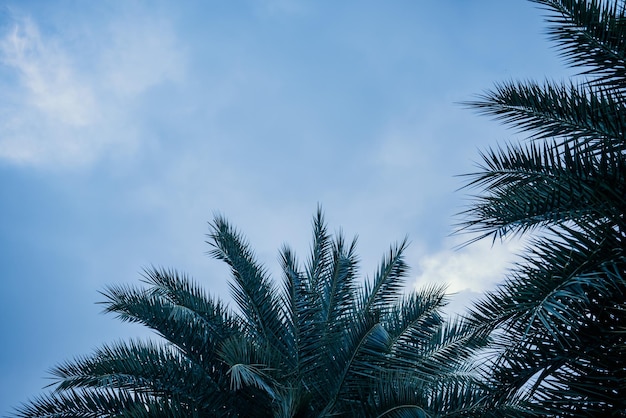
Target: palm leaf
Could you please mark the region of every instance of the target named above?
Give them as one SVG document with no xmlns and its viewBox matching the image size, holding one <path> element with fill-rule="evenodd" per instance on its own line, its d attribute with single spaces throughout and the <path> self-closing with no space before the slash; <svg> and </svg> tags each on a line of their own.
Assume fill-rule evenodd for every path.
<svg viewBox="0 0 626 418">
<path fill-rule="evenodd" d="M 404 260 L 404 252 L 408 245 L 408 241 L 406 237 L 401 243 L 391 248 L 388 254 L 384 257 L 372 282 L 366 281 L 364 289 L 363 302 L 363 306 L 361 309 L 365 312 L 377 312 L 382 311 L 393 305 L 401 294 L 408 268 Z"/>
<path fill-rule="evenodd" d="M 555 144 L 543 146 L 511 146 L 497 151 L 491 150 L 483 156 L 484 163 L 480 167 L 481 171 L 467 175 L 471 179 L 466 187 L 476 187 L 482 191 L 471 207 L 459 214 L 464 218 L 458 231 L 477 232 L 481 234 L 471 241 L 490 236 L 502 238 L 511 233 L 522 233 L 544 226 L 559 227 L 569 222 L 583 225 L 605 219 L 618 222 L 626 208 L 626 156 L 604 150 L 599 155 L 567 146 L 560 150 Z"/>
<path fill-rule="evenodd" d="M 216 216 L 212 224 L 209 244 L 214 248 L 210 253 L 213 257 L 225 261 L 231 268 L 234 280 L 230 284 L 233 297 L 255 338 L 259 340 L 264 340 L 288 359 L 289 353 L 283 332 L 284 328 L 282 318 L 286 315 L 280 311 L 279 296 L 264 268 L 259 265 L 254 259 L 254 255 L 248 244 L 238 232 L 222 217 Z"/>
<path fill-rule="evenodd" d="M 545 7 L 550 13 L 548 20 L 550 25 L 548 34 L 558 45 L 562 55 L 570 65 L 584 68 L 583 74 L 596 75 L 598 83 L 614 86 L 618 91 L 622 91 L 626 86 L 626 17 L 623 2 L 619 1 L 584 0 L 531 0 Z"/>
<path fill-rule="evenodd" d="M 139 394 L 131 394 L 125 391 L 101 389 L 94 390 L 74 390 L 35 399 L 29 405 L 25 405 L 17 410 L 16 416 L 24 418 L 63 418 L 67 417 L 86 418 L 97 418 L 110 416 L 164 417 L 179 418 L 188 417 L 190 412 L 188 407 L 173 400 L 165 401 Z"/>
<path fill-rule="evenodd" d="M 57 392 L 80 387 L 106 387 L 130 390 L 162 397 L 176 397 L 187 399 L 190 403 L 197 404 L 202 402 L 207 393 L 215 393 L 222 390 L 219 372 L 215 371 L 212 376 L 200 365 L 191 362 L 171 347 L 148 342 L 142 343 L 132 341 L 128 343 L 119 343 L 114 345 L 101 347 L 88 357 L 77 358 L 70 362 L 63 363 L 53 368 L 52 373 L 59 381 L 55 389 Z M 213 366 L 219 369 L 219 363 Z M 223 374 L 226 369 L 222 366 Z"/>
<path fill-rule="evenodd" d="M 478 100 L 465 102 L 464 104 L 479 111 L 479 113 L 492 117 L 525 133 L 529 133 L 532 140 L 549 139 L 559 137 L 561 142 L 579 146 L 584 145 L 590 150 L 598 150 L 604 148 L 613 148 L 617 150 L 624 150 L 623 134 L 626 130 L 626 104 L 620 96 L 616 97 L 614 91 L 602 87 L 568 84 L 558 84 L 546 81 L 542 85 L 535 82 L 509 82 L 497 84 L 494 90 L 489 91 L 478 97 Z"/>
<path fill-rule="evenodd" d="M 194 311 L 183 306 L 171 303 L 150 290 L 134 288 L 127 286 L 111 286 L 103 293 L 108 299 L 105 303 L 105 312 L 115 312 L 121 320 L 140 323 L 149 327 L 174 345 L 191 360 L 199 364 L 205 364 L 205 360 L 210 360 L 211 353 L 215 351 L 218 344 L 225 338 L 238 332 L 237 328 L 219 315 L 220 309 L 217 303 L 213 317 L 199 315 Z M 205 366 L 210 369 L 212 365 Z"/>
</svg>

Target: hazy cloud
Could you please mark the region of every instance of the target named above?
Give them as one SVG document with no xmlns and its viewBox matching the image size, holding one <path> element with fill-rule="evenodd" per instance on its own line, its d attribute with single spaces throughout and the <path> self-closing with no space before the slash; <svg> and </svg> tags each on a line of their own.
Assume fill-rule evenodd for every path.
<svg viewBox="0 0 626 418">
<path fill-rule="evenodd" d="M 75 73 L 72 67 L 72 63 L 63 49 L 55 41 L 47 41 L 42 38 L 36 25 L 29 19 L 25 19 L 15 24 L 5 36 L 0 44 L 0 49 L 3 63 L 11 67 L 17 72 L 26 94 L 27 101 L 49 118 L 71 126 L 84 126 L 94 122 L 97 112 L 91 87 Z"/>
<path fill-rule="evenodd" d="M 13 26 L 0 37 L 0 58 L 6 72 L 14 77 L 16 82 L 4 85 L 5 98 L 0 105 L 0 158 L 18 164 L 52 166 L 72 166 L 89 164 L 108 152 L 114 151 L 118 153 L 135 149 L 141 135 L 133 122 L 136 118 L 132 101 L 147 90 L 163 82 L 180 80 L 183 74 L 184 58 L 175 36 L 166 22 L 157 19 L 134 22 L 120 19 L 110 24 L 110 33 L 97 33 L 98 27 L 89 36 L 107 40 L 96 44 L 102 45 L 92 56 L 86 57 L 71 49 L 60 32 L 52 36 L 42 33 L 35 21 L 28 17 L 14 19 Z"/>
</svg>

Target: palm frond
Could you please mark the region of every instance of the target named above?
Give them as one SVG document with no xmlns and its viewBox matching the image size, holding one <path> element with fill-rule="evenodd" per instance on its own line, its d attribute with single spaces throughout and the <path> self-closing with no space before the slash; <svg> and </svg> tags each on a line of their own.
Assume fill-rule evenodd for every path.
<svg viewBox="0 0 626 418">
<path fill-rule="evenodd" d="M 284 291 L 281 299 L 284 307 L 285 305 L 285 317 L 283 318 L 285 341 L 293 358 L 292 363 L 298 376 L 301 376 L 302 370 L 303 353 L 305 350 L 306 341 L 303 337 L 307 332 L 307 328 L 311 327 L 313 313 L 311 308 L 314 304 L 311 297 L 311 293 L 305 276 L 298 271 L 298 264 L 295 256 L 288 246 L 284 246 L 280 256 L 282 266 Z"/>
<path fill-rule="evenodd" d="M 174 397 L 187 400 L 191 404 L 203 403 L 207 393 L 217 393 L 224 389 L 223 382 L 227 368 L 214 363 L 211 375 L 203 366 L 194 363 L 169 346 L 147 342 L 130 342 L 102 346 L 88 357 L 76 358 L 70 362 L 61 363 L 52 370 L 52 375 L 59 380 L 55 388 L 56 392 L 77 388 L 93 387 L 122 389 L 131 390 L 136 393 L 143 393 L 167 398 Z"/>
<path fill-rule="evenodd" d="M 623 1 L 579 0 L 531 0 L 541 5 L 550 13 L 548 20 L 550 25 L 548 33 L 552 39 L 557 43 L 562 55 L 570 65 L 583 68 L 583 73 L 597 77 L 597 83 L 611 86 L 620 91 L 624 91 L 626 87 L 626 17 Z"/>
<path fill-rule="evenodd" d="M 243 237 L 223 217 L 217 216 L 212 223 L 209 244 L 214 248 L 210 253 L 213 257 L 225 261 L 231 268 L 234 281 L 229 282 L 233 297 L 256 339 L 263 340 L 287 357 L 288 353 L 285 340 L 283 323 L 281 319 L 285 314 L 280 311 L 279 296 L 264 268 L 256 262 L 253 252 Z"/>
<path fill-rule="evenodd" d="M 24 405 L 16 411 L 16 416 L 23 418 L 64 418 L 68 417 L 85 418 L 100 418 L 112 416 L 164 417 L 181 418 L 188 416 L 189 412 L 188 408 L 174 400 L 163 400 L 140 394 L 132 394 L 125 391 L 106 389 L 84 390 L 72 390 L 37 398 L 28 405 Z"/>
<path fill-rule="evenodd" d="M 607 268 L 623 258 L 618 249 L 623 245 L 623 237 L 611 228 L 600 224 L 595 224 L 582 232 L 568 227 L 563 231 L 553 231 L 553 237 L 538 238 L 531 242 L 522 260 L 497 290 L 486 293 L 486 297 L 474 307 L 472 313 L 482 323 L 498 324 L 516 319 L 521 322 L 513 324 L 513 328 L 526 323 L 530 318 L 539 321 L 537 325 L 563 322 L 568 327 L 574 326 L 588 308 L 595 302 L 591 298 L 593 293 L 609 295 L 619 290 L 625 284 L 619 281 L 620 275 L 607 274 Z M 551 321 L 547 320 L 548 316 L 557 316 Z M 558 333 L 553 336 L 558 339 Z"/>
<path fill-rule="evenodd" d="M 353 324 L 350 329 L 346 329 L 343 340 L 343 349 L 333 351 L 334 355 L 329 370 L 332 374 L 332 387 L 323 414 L 330 413 L 347 400 L 354 399 L 359 399 L 363 385 L 363 381 L 371 379 L 380 371 L 388 349 L 389 335 L 382 325 L 366 317 Z"/>
<path fill-rule="evenodd" d="M 411 356 L 406 352 L 406 359 L 412 361 L 416 370 L 423 379 L 430 380 L 433 376 L 437 376 L 435 381 L 472 381 L 476 375 L 474 365 L 471 361 L 473 357 L 486 343 L 486 337 L 481 333 L 477 333 L 476 328 L 469 322 L 456 320 L 442 324 L 429 339 L 416 346 L 418 353 Z"/>
<path fill-rule="evenodd" d="M 215 310 L 213 318 L 209 316 L 203 316 L 188 308 L 171 303 L 149 289 L 142 289 L 126 286 L 110 286 L 103 294 L 108 300 L 104 302 L 106 312 L 116 313 L 121 320 L 140 323 L 149 327 L 174 345 L 189 358 L 201 365 L 206 361 L 210 362 L 210 356 L 215 352 L 218 345 L 223 339 L 239 332 L 238 327 L 218 315 L 220 312 L 219 308 Z"/>
<path fill-rule="evenodd" d="M 459 226 L 459 231 L 480 233 L 473 241 L 490 235 L 495 239 L 511 233 L 524 233 L 538 227 L 558 227 L 569 222 L 581 224 L 607 219 L 619 223 L 626 208 L 626 157 L 622 154 L 617 154 L 604 150 L 599 155 L 567 146 L 560 149 L 554 143 L 541 146 L 512 146 L 483 154 L 483 162 L 479 172 L 466 175 L 471 179 L 467 186 L 479 188 L 481 192 L 470 208 L 460 213 L 464 220 Z"/>
<path fill-rule="evenodd" d="M 408 245 L 408 240 L 406 237 L 401 243 L 390 248 L 389 252 L 383 259 L 371 283 L 366 281 L 363 294 L 363 306 L 362 310 L 365 312 L 380 312 L 394 305 L 397 300 L 401 295 L 404 284 L 404 280 L 408 271 L 408 267 L 404 260 L 404 252 Z"/>
<path fill-rule="evenodd" d="M 316 290 L 320 296 L 320 303 L 322 318 L 325 334 L 332 336 L 334 330 L 341 329 L 342 323 L 355 307 L 356 276 L 358 269 L 358 259 L 356 253 L 356 237 L 348 245 L 340 231 L 335 238 L 331 247 L 332 261 L 327 270 L 321 277 Z"/>
<path fill-rule="evenodd" d="M 280 364 L 275 353 L 270 350 L 262 349 L 265 347 L 257 347 L 253 342 L 242 336 L 236 336 L 224 341 L 221 347 L 220 356 L 224 362 L 228 365 L 229 369 L 227 373 L 230 375 L 231 389 L 235 390 L 239 390 L 247 386 L 252 386 L 260 389 L 272 398 L 276 398 L 276 384 L 272 379 L 270 373 L 274 364 Z"/>
<path fill-rule="evenodd" d="M 175 305 L 183 307 L 203 318 L 206 322 L 212 326 L 213 332 L 218 335 L 227 335 L 231 333 L 233 328 L 238 326 L 236 318 L 232 316 L 230 312 L 222 302 L 211 297 L 195 282 L 185 275 L 171 269 L 168 270 L 161 268 L 152 267 L 144 270 L 143 276 L 146 283 L 150 285 L 148 289 L 148 293 L 162 298 Z"/>
<path fill-rule="evenodd" d="M 356 274 L 358 266 L 358 260 L 355 252 L 356 246 L 356 238 L 348 245 L 342 235 L 338 233 L 329 249 L 331 253 L 331 261 L 326 270 L 321 276 L 315 291 L 318 296 L 315 316 L 306 336 L 308 344 L 310 355 L 306 357 L 308 371 L 311 375 L 321 364 L 330 372 L 316 377 L 323 398 L 330 396 L 341 385 L 335 382 L 342 380 L 340 375 L 345 372 L 348 358 L 354 351 L 355 347 L 349 339 L 362 332 L 362 322 L 368 319 L 358 319 L 356 299 L 357 291 Z M 318 352 L 311 352 L 311 350 L 317 346 Z"/>
<path fill-rule="evenodd" d="M 481 113 L 494 118 L 523 132 L 529 133 L 532 140 L 559 138 L 560 144 L 570 144 L 583 145 L 590 150 L 607 149 L 624 150 L 623 136 L 626 131 L 626 104 L 621 97 L 616 97 L 614 91 L 601 87 L 570 84 L 558 84 L 546 81 L 542 85 L 528 80 L 528 82 L 509 82 L 497 84 L 495 88 L 478 97 L 478 100 L 463 103 Z"/>
<path fill-rule="evenodd" d="M 326 272 L 332 262 L 330 248 L 332 241 L 326 226 L 323 213 L 319 206 L 313 221 L 313 242 L 310 259 L 307 266 L 306 275 L 311 286 L 310 290 L 313 291 L 317 290 L 318 284 L 322 279 L 322 275 Z"/>
<path fill-rule="evenodd" d="M 569 229 L 550 238 L 536 239 L 528 250 L 524 260 L 511 274 L 500 288 L 487 294 L 475 307 L 473 313 L 478 322 L 498 329 L 495 340 L 499 353 L 491 370 L 495 380 L 499 399 L 514 396 L 525 389 L 544 410 L 558 411 L 562 404 L 578 405 L 595 402 L 596 412 L 606 411 L 617 404 L 606 399 L 621 399 L 624 385 L 619 376 L 626 364 L 619 352 L 626 342 L 626 335 L 616 332 L 625 321 L 620 315 L 619 308 L 626 301 L 625 258 L 619 249 L 623 247 L 623 237 L 610 227 L 595 224 L 582 231 Z"/>
<path fill-rule="evenodd" d="M 432 337 L 442 325 L 444 318 L 441 311 L 447 302 L 444 285 L 433 285 L 421 289 L 403 298 L 392 306 L 385 316 L 384 321 L 391 336 L 390 349 L 392 355 L 398 350 L 402 350 L 403 346 L 408 345 L 408 354 L 413 358 L 419 351 L 414 349 L 414 345 L 422 343 Z M 398 357 L 402 358 L 405 353 L 398 353 Z"/>
</svg>

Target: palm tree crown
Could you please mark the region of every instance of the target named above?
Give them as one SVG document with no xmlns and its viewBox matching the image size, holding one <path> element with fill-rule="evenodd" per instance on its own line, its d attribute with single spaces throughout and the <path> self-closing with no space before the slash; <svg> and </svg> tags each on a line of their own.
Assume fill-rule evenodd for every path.
<svg viewBox="0 0 626 418">
<path fill-rule="evenodd" d="M 469 357 L 482 343 L 469 326 L 459 322 L 444 322 L 440 310 L 445 302 L 443 287 L 431 287 L 406 295 L 403 280 L 408 270 L 403 258 L 406 240 L 391 249 L 370 281 L 358 282 L 358 262 L 355 252 L 357 242 L 329 235 L 320 211 L 314 219 L 312 253 L 302 269 L 288 246 L 279 254 L 283 272 L 282 287 L 277 289 L 264 268 L 257 263 L 247 241 L 220 216 L 211 224 L 210 242 L 212 255 L 228 264 L 232 272 L 231 291 L 238 310 L 232 311 L 206 293 L 190 279 L 174 271 L 152 268 L 145 272 L 146 287 L 112 286 L 105 291 L 105 311 L 116 314 L 121 320 L 143 324 L 162 337 L 158 342 L 134 341 L 106 345 L 90 355 L 61 364 L 52 371 L 57 380 L 54 391 L 20 408 L 15 415 L 22 417 L 179 417 L 228 417 L 243 416 L 304 417 L 333 416 L 386 417 L 476 416 L 484 389 L 475 383 Z"/>
<path fill-rule="evenodd" d="M 472 310 L 474 322 L 493 328 L 499 351 L 487 377 L 495 389 L 496 401 L 524 393 L 532 397 L 538 413 L 556 416 L 606 416 L 610 413 L 626 414 L 625 304 L 626 300 L 626 222 L 626 139 L 626 18 L 623 1 L 577 0 L 535 0 L 549 12 L 550 33 L 570 65 L 581 68 L 583 77 L 575 82 L 509 82 L 500 84 L 469 105 L 528 134 L 531 144 L 509 145 L 485 152 L 478 172 L 470 175 L 468 185 L 481 191 L 464 213 L 461 229 L 477 233 L 476 239 L 504 237 L 534 232 L 520 263 L 514 268 L 500 288 L 487 294 Z"/>
</svg>

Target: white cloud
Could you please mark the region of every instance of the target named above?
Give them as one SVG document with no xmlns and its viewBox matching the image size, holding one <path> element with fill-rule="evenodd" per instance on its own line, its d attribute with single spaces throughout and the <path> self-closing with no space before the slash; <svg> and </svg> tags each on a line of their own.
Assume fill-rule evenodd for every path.
<svg viewBox="0 0 626 418">
<path fill-rule="evenodd" d="M 139 141 L 137 110 L 132 102 L 149 89 L 164 82 L 181 79 L 184 70 L 184 55 L 170 27 L 164 20 L 145 18 L 136 24 L 116 15 L 108 33 L 98 26 L 91 28 L 91 32 L 82 34 L 91 39 L 89 54 L 72 48 L 75 44 L 69 35 L 57 32 L 53 36 L 43 33 L 31 18 L 16 18 L 12 27 L 0 36 L 0 61 L 5 80 L 1 80 L 5 94 L 0 105 L 0 158 L 16 164 L 56 167 L 84 165 L 92 163 L 108 153 L 124 154 L 135 150 Z"/>
<path fill-rule="evenodd" d="M 448 285 L 448 291 L 452 293 L 467 291 L 479 293 L 495 287 L 495 285 L 503 280 L 507 270 L 515 259 L 517 253 L 522 249 L 524 244 L 523 240 L 513 239 L 501 243 L 497 242 L 492 246 L 491 240 L 485 239 L 456 250 L 449 249 L 429 254 L 424 254 L 418 258 L 418 267 L 420 272 L 415 281 L 416 287 L 431 283 L 440 283 Z M 456 245 L 463 241 L 457 240 Z"/>
<path fill-rule="evenodd" d="M 87 158 L 93 148 L 88 142 L 76 137 L 76 133 L 98 122 L 100 112 L 95 99 L 93 89 L 87 81 L 74 71 L 71 60 L 65 52 L 55 41 L 43 39 L 35 23 L 28 18 L 16 22 L 0 41 L 0 62 L 13 73 L 18 82 L 13 85 L 4 86 L 4 103 L 0 104 L 2 115 L 0 126 L 0 158 L 19 163 L 39 164 L 47 160 L 56 162 Z"/>
<path fill-rule="evenodd" d="M 54 42 L 44 42 L 36 25 L 29 19 L 25 19 L 21 22 L 16 23 L 12 29 L 0 42 L 0 50 L 3 63 L 13 68 L 18 74 L 29 102 L 37 109 L 50 118 L 71 126 L 84 126 L 93 122 L 97 115 L 97 111 L 91 87 L 74 72 L 71 62 L 63 50 Z"/>
</svg>

